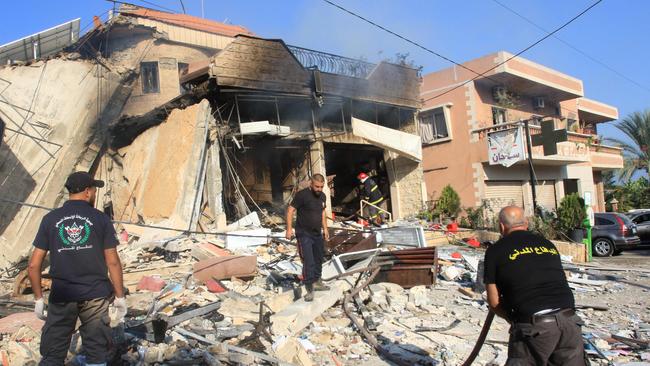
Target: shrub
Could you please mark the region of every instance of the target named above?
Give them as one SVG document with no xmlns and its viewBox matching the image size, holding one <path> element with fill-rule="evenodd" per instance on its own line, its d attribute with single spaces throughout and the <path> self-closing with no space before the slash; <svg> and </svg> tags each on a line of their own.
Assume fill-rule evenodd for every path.
<svg viewBox="0 0 650 366">
<path fill-rule="evenodd" d="M 467 214 L 466 220 L 469 228 L 476 229 L 483 228 L 485 227 L 484 208 L 485 205 L 484 202 L 481 206 L 474 208 L 469 207 L 465 208 L 466 216 Z"/>
<path fill-rule="evenodd" d="M 584 205 L 584 201 L 576 192 L 565 196 L 562 200 L 557 210 L 558 229 L 567 235 L 571 230 L 583 227 L 583 221 L 586 216 L 586 211 Z"/>
<path fill-rule="evenodd" d="M 458 195 L 454 189 L 450 185 L 446 185 L 441 192 L 440 197 L 436 205 L 436 211 L 442 215 L 451 218 L 456 217 L 460 210 L 460 199 Z"/>
<path fill-rule="evenodd" d="M 546 219 L 542 217 L 537 216 L 529 217 L 529 230 L 537 233 L 550 240 L 558 239 L 558 233 L 555 227 L 555 220 L 551 218 L 552 219 Z"/>
</svg>

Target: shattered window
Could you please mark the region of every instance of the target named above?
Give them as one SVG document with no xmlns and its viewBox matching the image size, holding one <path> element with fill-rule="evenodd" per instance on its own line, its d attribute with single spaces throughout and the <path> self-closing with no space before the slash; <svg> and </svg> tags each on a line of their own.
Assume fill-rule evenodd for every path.
<svg viewBox="0 0 650 366">
<path fill-rule="evenodd" d="M 424 143 L 431 143 L 440 139 L 444 139 L 449 137 L 448 128 L 443 108 L 436 108 L 436 109 L 424 112 L 419 116 L 420 124 L 420 129 L 422 141 Z"/>
<path fill-rule="evenodd" d="M 495 125 L 502 124 L 507 122 L 506 111 L 506 109 L 494 107 L 492 107 L 493 123 Z"/>
<path fill-rule="evenodd" d="M 151 93 L 157 93 L 160 91 L 159 84 L 158 66 L 158 62 L 142 62 L 140 70 L 141 76 L 142 90 L 144 94 Z"/>
<path fill-rule="evenodd" d="M 188 90 L 180 83 L 180 80 L 182 76 L 187 74 L 189 70 L 189 65 L 188 63 L 178 62 L 178 69 L 179 79 L 180 93 L 183 93 Z"/>
</svg>

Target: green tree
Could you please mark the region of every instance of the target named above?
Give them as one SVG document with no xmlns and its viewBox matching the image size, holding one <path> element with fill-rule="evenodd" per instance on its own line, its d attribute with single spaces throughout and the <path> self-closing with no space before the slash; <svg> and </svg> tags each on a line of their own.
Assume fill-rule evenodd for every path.
<svg viewBox="0 0 650 366">
<path fill-rule="evenodd" d="M 447 185 L 442 189 L 440 197 L 436 205 L 436 211 L 441 214 L 447 217 L 456 217 L 460 210 L 460 199 L 457 193 L 450 185 Z"/>
<path fill-rule="evenodd" d="M 642 112 L 635 112 L 629 115 L 614 126 L 625 134 L 632 142 L 627 142 L 620 139 L 610 138 L 608 140 L 613 142 L 622 148 L 625 160 L 623 169 L 619 170 L 619 178 L 623 181 L 629 181 L 632 176 L 638 171 L 644 171 L 647 178 L 650 159 L 650 108 Z"/>
<path fill-rule="evenodd" d="M 586 216 L 586 211 L 584 205 L 584 201 L 576 192 L 565 196 L 561 201 L 557 211 L 558 229 L 567 234 L 572 230 L 583 227 L 583 221 Z"/>
<path fill-rule="evenodd" d="M 611 210 L 610 200 L 614 198 L 618 201 L 618 212 L 626 212 L 632 209 L 650 208 L 650 182 L 644 176 L 634 181 L 629 181 L 622 185 L 616 186 L 611 190 L 606 192 L 607 206 L 608 210 Z"/>
</svg>

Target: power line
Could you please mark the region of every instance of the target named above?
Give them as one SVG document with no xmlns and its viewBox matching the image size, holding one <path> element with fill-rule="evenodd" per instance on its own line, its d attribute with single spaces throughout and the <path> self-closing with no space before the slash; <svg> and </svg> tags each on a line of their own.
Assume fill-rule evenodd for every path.
<svg viewBox="0 0 650 366">
<path fill-rule="evenodd" d="M 644 90 L 650 93 L 650 88 L 649 88 L 630 78 L 612 67 L 597 59 L 567 42 L 555 35 L 553 37 L 575 51 L 612 72 L 622 78 Z M 512 13 L 544 32 L 548 33 L 548 31 L 544 28 L 525 16 L 504 4 L 498 0 L 491 0 L 502 7 Z"/>
<path fill-rule="evenodd" d="M 479 73 L 475 71 L 458 62 L 451 59 L 435 51 L 424 46 L 419 43 L 397 33 L 371 20 L 352 11 L 345 8 L 340 5 L 333 2 L 329 0 L 322 0 L 325 2 L 343 11 L 368 23 L 380 29 L 405 41 L 413 45 L 434 55 L 458 66 L 476 74 Z"/>
<path fill-rule="evenodd" d="M 495 69 L 527 51 L 559 31 L 577 19 L 603 0 L 598 0 L 580 13 L 553 31 L 516 54 L 499 64 L 481 73 L 474 70 L 422 45 L 419 43 L 397 33 L 375 22 L 340 5 L 330 0 L 322 0 L 325 2 L 349 14 L 370 24 L 415 46 L 471 72 L 477 75 L 477 76 L 462 83 L 433 97 L 424 100 L 424 102 L 437 98 L 461 87 L 472 81 L 484 76 L 489 79 L 491 78 L 485 75 L 486 73 Z"/>
<path fill-rule="evenodd" d="M 486 70 L 475 77 L 464 82 L 448 90 L 433 97 L 424 100 L 424 102 L 437 98 L 453 91 L 475 80 L 489 72 L 497 68 L 524 53 L 537 45 L 555 34 L 576 20 L 597 5 L 602 2 L 602 0 L 598 0 L 592 4 L 584 10 L 554 30 L 530 45 L 517 53 L 487 70 Z"/>
<path fill-rule="evenodd" d="M 174 13 L 178 13 L 178 11 L 176 10 L 165 7 L 150 1 L 144 0 L 136 0 L 138 1 L 155 7 L 161 9 Z M 105 1 L 111 2 L 115 4 L 131 5 L 136 6 L 141 6 L 141 5 L 114 0 L 107 0 Z"/>
</svg>

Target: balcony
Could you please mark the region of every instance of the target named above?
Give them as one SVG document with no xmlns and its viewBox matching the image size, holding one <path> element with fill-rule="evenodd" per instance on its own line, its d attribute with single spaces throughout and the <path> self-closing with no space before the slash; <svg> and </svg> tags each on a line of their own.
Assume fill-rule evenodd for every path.
<svg viewBox="0 0 650 366">
<path fill-rule="evenodd" d="M 315 67 L 322 72 L 335 74 L 359 78 L 367 78 L 372 70 L 376 67 L 376 64 L 371 63 L 361 60 L 350 58 L 328 53 L 300 47 L 287 45 L 288 48 L 291 52 L 305 68 L 311 68 Z"/>
<path fill-rule="evenodd" d="M 619 169 L 623 167 L 623 157 L 621 148 L 611 146 L 603 145 L 597 135 L 572 132 L 567 132 L 568 141 L 557 143 L 558 154 L 544 156 L 542 146 L 536 146 L 532 147 L 533 158 L 536 164 L 545 165 L 562 165 L 578 163 L 589 163 L 596 170 Z M 473 131 L 483 136 L 486 132 L 515 127 L 519 122 L 514 122 L 481 129 Z M 541 133 L 541 128 L 533 123 L 529 125 L 531 136 Z M 554 118 L 556 129 L 564 128 L 565 120 Z M 522 161 L 517 164 L 523 164 Z M 487 158 L 483 161 L 487 162 Z"/>
</svg>

